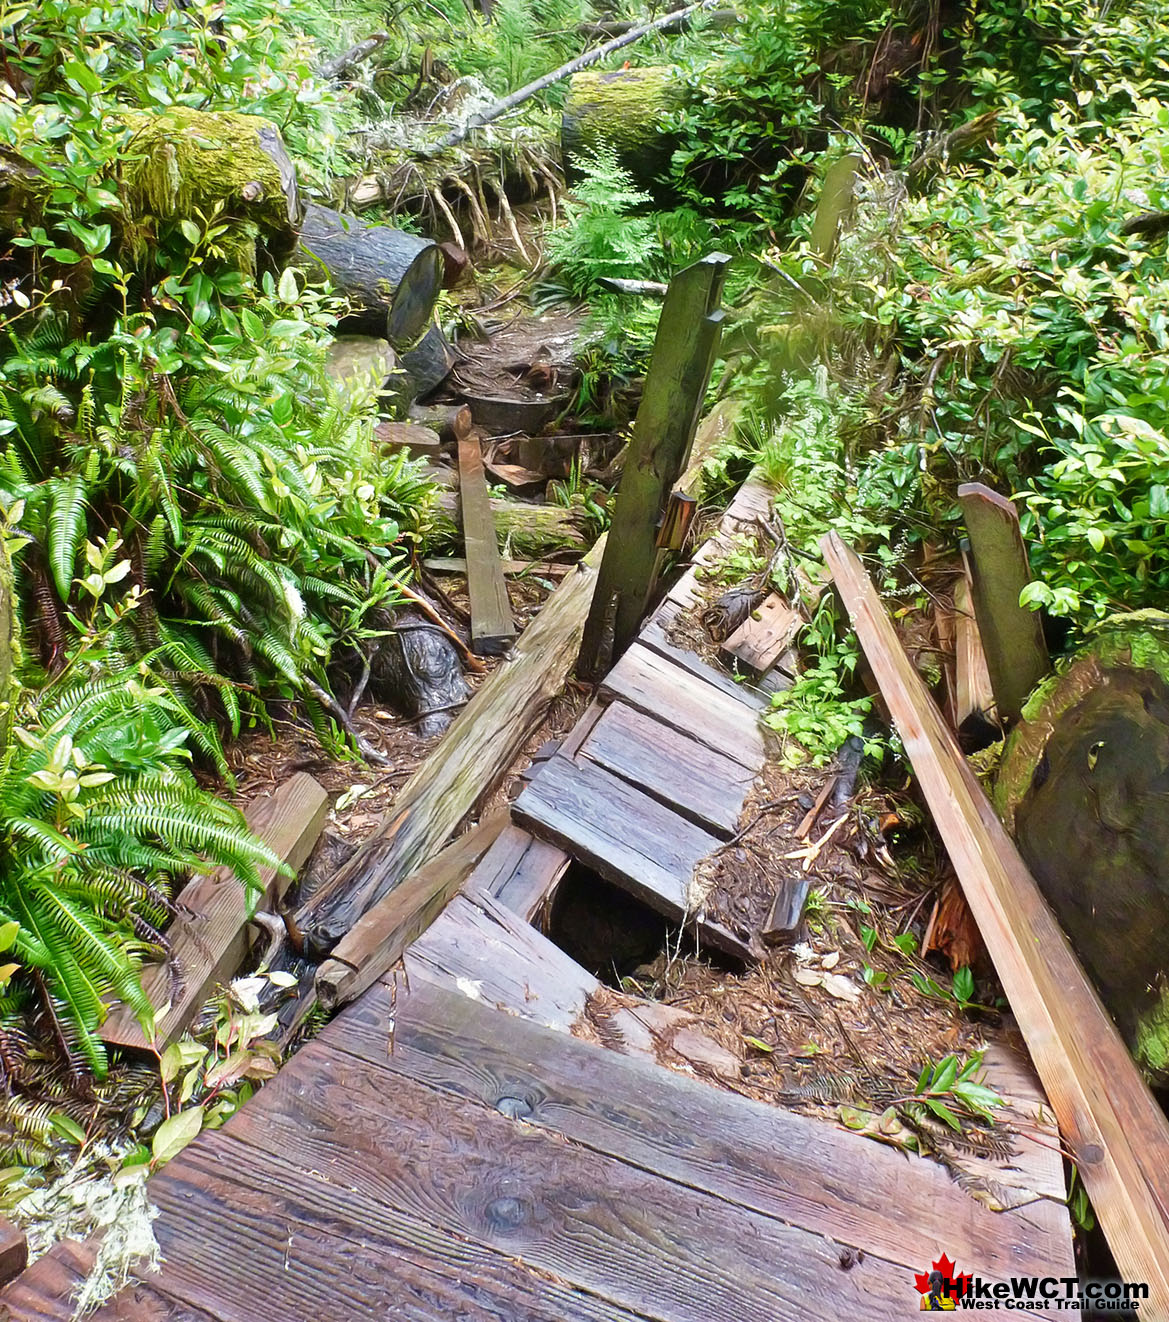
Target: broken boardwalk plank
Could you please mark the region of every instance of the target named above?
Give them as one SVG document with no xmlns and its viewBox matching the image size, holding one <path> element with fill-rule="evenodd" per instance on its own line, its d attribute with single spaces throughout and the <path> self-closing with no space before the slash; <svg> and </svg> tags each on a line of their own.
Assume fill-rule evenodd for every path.
<svg viewBox="0 0 1169 1322">
<path fill-rule="evenodd" d="M 460 505 L 467 565 L 467 584 L 471 607 L 471 646 L 479 655 L 497 655 L 506 651 L 516 633 L 499 550 L 494 520 L 490 505 L 479 436 L 473 433 L 460 435 L 457 443 Z"/>
<path fill-rule="evenodd" d="M 804 623 L 803 617 L 788 606 L 778 594 L 773 593 L 721 644 L 723 652 L 759 676 L 769 670 L 792 644 Z"/>
</svg>

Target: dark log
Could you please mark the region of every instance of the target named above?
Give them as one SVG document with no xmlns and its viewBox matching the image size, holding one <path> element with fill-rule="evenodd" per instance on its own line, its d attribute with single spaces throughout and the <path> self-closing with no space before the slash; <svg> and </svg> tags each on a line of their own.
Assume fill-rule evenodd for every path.
<svg viewBox="0 0 1169 1322">
<path fill-rule="evenodd" d="M 996 784 L 996 804 L 1022 853 L 1138 1061 L 1152 1078 L 1169 1082 L 1169 815 L 1164 808 L 1169 787 L 1169 617 L 1120 617 L 1077 656 L 1063 675 L 1040 687 L 1024 711 L 1024 719 L 1010 737 Z"/>
<path fill-rule="evenodd" d="M 356 44 L 338 56 L 321 64 L 316 71 L 318 77 L 325 81 L 335 80 L 354 66 L 365 61 L 389 40 L 389 33 L 379 32 Z"/>
<path fill-rule="evenodd" d="M 628 171 L 638 186 L 658 197 L 669 192 L 662 182 L 668 173 L 677 139 L 662 130 L 663 117 L 681 104 L 682 86 L 667 67 L 640 67 L 610 71 L 579 73 L 573 77 L 563 110 L 561 126 L 561 146 L 566 175 L 570 183 L 580 175 L 575 163 L 604 145 L 615 150 L 619 164 Z"/>
<path fill-rule="evenodd" d="M 408 379 L 407 394 L 415 399 L 424 398 L 436 390 L 447 378 L 458 360 L 457 353 L 437 324 L 432 324 L 418 343 L 400 356 L 400 364 Z"/>
<path fill-rule="evenodd" d="M 327 208 L 309 205 L 299 234 L 303 265 L 317 263 L 325 269 L 335 288 L 351 300 L 351 308 L 341 327 L 384 337 L 396 346 L 410 345 L 422 334 L 430 318 L 442 286 L 443 260 L 437 245 L 420 236 L 381 226 L 371 226 L 354 217 L 347 217 Z"/>
</svg>

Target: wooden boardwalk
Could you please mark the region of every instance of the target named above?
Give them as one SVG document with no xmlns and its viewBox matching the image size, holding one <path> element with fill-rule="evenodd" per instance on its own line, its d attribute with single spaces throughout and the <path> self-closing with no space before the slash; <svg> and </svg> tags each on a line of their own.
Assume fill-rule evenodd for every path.
<svg viewBox="0 0 1169 1322">
<path fill-rule="evenodd" d="M 963 1192 L 938 1164 L 890 1149 L 825 1121 L 796 1115 L 711 1086 L 727 1055 L 682 1012 L 625 996 L 598 1016 L 599 983 L 530 924 L 574 856 L 667 915 L 683 917 L 693 862 L 733 834 L 743 800 L 765 755 L 757 718 L 764 697 L 725 680 L 689 654 L 672 655 L 660 611 L 613 672 L 574 734 L 533 776 L 513 816 L 457 896 L 392 973 L 344 1010 L 221 1130 L 202 1136 L 149 1182 L 164 1269 L 94 1315 L 123 1322 L 346 1322 L 363 1319 L 571 1322 L 759 1322 L 844 1317 L 901 1319 L 919 1307 L 913 1276 L 942 1254 L 983 1278 L 1074 1273 L 1061 1158 L 1038 1118 L 1042 1100 L 1027 1063 L 998 1047 L 987 1063 L 1033 1135 L 995 1177 L 1024 1191 L 1015 1210 L 996 1214 Z M 61 1245 L 0 1295 L 0 1318 L 52 1320 L 71 1316 L 70 1294 L 92 1257 L 88 1246 Z M 701 936 L 728 947 L 737 939 L 700 919 Z"/>
</svg>

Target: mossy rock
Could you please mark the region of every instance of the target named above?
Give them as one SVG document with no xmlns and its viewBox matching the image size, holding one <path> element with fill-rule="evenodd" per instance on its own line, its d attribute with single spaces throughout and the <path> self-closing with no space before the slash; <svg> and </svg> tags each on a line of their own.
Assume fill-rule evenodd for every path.
<svg viewBox="0 0 1169 1322">
<path fill-rule="evenodd" d="M 1110 619 L 1062 672 L 1040 685 L 1025 707 L 1022 720 L 1009 737 L 995 786 L 995 805 L 1118 1026 L 1149 1079 L 1169 1083 L 1169 803 L 1169 617 L 1152 611 Z"/>
<path fill-rule="evenodd" d="M 663 115 L 682 106 L 682 84 L 668 68 L 649 67 L 604 71 L 587 70 L 573 76 L 562 114 L 561 145 L 567 178 L 573 180 L 574 161 L 595 151 L 600 146 L 610 146 L 638 186 L 660 198 L 670 192 L 664 182 L 677 141 L 661 129 Z"/>
<path fill-rule="evenodd" d="M 260 117 L 228 112 L 206 112 L 175 106 L 160 115 L 126 110 L 118 113 L 129 134 L 121 193 L 134 226 L 140 226 L 150 218 L 169 223 L 195 217 L 196 210 L 209 217 L 218 203 L 231 226 L 229 247 L 241 268 L 253 269 L 256 243 L 262 243 L 278 262 L 294 251 L 301 214 L 294 169 L 277 126 Z"/>
</svg>

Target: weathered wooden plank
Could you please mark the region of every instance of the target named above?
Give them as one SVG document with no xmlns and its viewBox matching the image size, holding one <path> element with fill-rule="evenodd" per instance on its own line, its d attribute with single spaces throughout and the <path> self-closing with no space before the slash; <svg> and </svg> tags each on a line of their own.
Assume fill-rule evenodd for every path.
<svg viewBox="0 0 1169 1322">
<path fill-rule="evenodd" d="M 803 617 L 788 606 L 779 595 L 773 593 L 765 599 L 761 606 L 721 644 L 723 652 L 755 673 L 762 674 L 769 670 L 792 644 L 804 623 Z"/>
<path fill-rule="evenodd" d="M 680 921 L 694 920 L 701 939 L 743 960 L 752 958 L 749 948 L 725 929 L 704 918 L 692 885 L 695 866 L 719 846 L 719 839 L 588 760 L 576 763 L 554 756 L 512 806 L 514 819 L 537 835 L 559 845 L 604 877 L 667 917 Z"/>
<path fill-rule="evenodd" d="M 975 612 L 1000 720 L 1008 722 L 1018 719 L 1028 694 L 1051 669 L 1039 615 L 1018 603 L 1020 594 L 1031 578 L 1026 549 L 1021 534 L 1017 510 L 1011 501 L 978 482 L 960 485 L 958 495 L 970 540 Z"/>
<path fill-rule="evenodd" d="M 685 470 L 725 316 L 718 310 L 729 257 L 713 253 L 674 276 L 663 306 L 646 381 L 613 509 L 613 531 L 599 573 L 598 586 L 582 642 L 577 672 L 587 679 L 597 679 L 636 636 L 661 564 L 657 529 L 670 492 Z"/>
<path fill-rule="evenodd" d="M 954 599 L 954 665 L 955 681 L 954 714 L 955 728 L 960 728 L 973 715 L 990 721 L 995 711 L 995 701 L 986 659 L 974 611 L 971 584 L 964 573 L 955 586 Z"/>
<path fill-rule="evenodd" d="M 634 1322 L 630 1315 L 606 1300 L 591 1298 L 566 1283 L 526 1272 L 507 1248 L 501 1253 L 436 1226 L 430 1213 L 429 1171 L 420 1152 L 415 1188 L 422 1196 L 414 1205 L 393 1196 L 397 1182 L 375 1170 L 364 1142 L 365 1172 L 337 1181 L 344 1154 L 363 1150 L 348 1143 L 349 1120 L 331 1113 L 323 1117 L 326 1128 L 306 1143 L 269 1123 L 269 1113 L 253 1107 L 246 1131 L 220 1132 L 213 1143 L 196 1143 L 151 1182 L 152 1199 L 162 1211 L 154 1228 L 166 1260 L 159 1282 L 167 1289 L 184 1295 L 225 1322 L 387 1322 L 494 1322 L 514 1318 L 532 1322 Z M 314 1155 L 328 1149 L 336 1153 L 332 1171 L 305 1170 Z M 388 1105 L 382 1139 L 389 1150 L 398 1147 L 392 1130 L 394 1106 Z M 310 1047 L 315 1068 L 329 1069 L 331 1056 Z M 297 1086 L 328 1094 L 331 1085 L 320 1078 Z M 374 1113 L 366 1111 L 359 1121 L 364 1129 L 379 1125 Z M 292 1146 L 284 1151 L 267 1146 L 280 1134 Z M 440 1187 L 436 1195 L 444 1204 L 450 1190 Z M 411 1162 L 410 1153 L 398 1150 L 399 1161 Z"/>
<path fill-rule="evenodd" d="M 638 643 L 630 647 L 598 689 L 602 697 L 618 699 L 737 761 L 753 773 L 760 771 L 766 759 L 765 738 L 755 710 Z"/>
<path fill-rule="evenodd" d="M 496 784 L 542 719 L 553 697 L 561 690 L 575 656 L 596 577 L 594 567 L 601 553 L 602 541 L 558 586 L 508 657 L 479 689 L 451 726 L 443 740 L 399 792 L 380 825 L 336 875 L 297 912 L 298 921 L 317 956 L 327 953 L 362 913 L 430 857 Z"/>
<path fill-rule="evenodd" d="M 193 916 L 181 915 L 167 933 L 185 979 L 182 988 L 172 999 L 171 975 L 166 964 L 152 964 L 143 970 L 143 987 L 157 1011 L 170 1004 L 170 1008 L 157 1019 L 154 1045 L 161 1051 L 182 1033 L 220 983 L 231 980 L 248 955 L 246 890 L 230 869 L 219 869 L 207 876 L 197 878 L 183 890 L 180 899 Z M 250 827 L 294 872 L 305 864 L 324 826 L 329 804 L 325 790 L 307 773 L 299 772 L 269 795 L 252 801 L 245 814 Z M 148 1043 L 132 1011 L 119 1005 L 99 1030 L 105 1042 L 126 1047 L 148 1048 Z M 261 874 L 268 902 L 284 894 L 292 879 L 265 868 Z"/>
<path fill-rule="evenodd" d="M 737 762 L 622 703 L 611 703 L 581 747 L 581 754 L 699 826 L 725 840 L 735 833 L 744 801 L 754 781 L 753 774 Z"/>
<path fill-rule="evenodd" d="M 721 668 L 710 664 L 696 653 L 673 642 L 669 636 L 669 627 L 682 608 L 674 601 L 667 597 L 647 622 L 639 635 L 639 643 L 660 655 L 731 697 L 756 710 L 761 710 L 767 706 L 769 699 L 753 682 L 737 681 Z"/>
<path fill-rule="evenodd" d="M 406 952 L 405 967 L 411 984 L 418 980 L 439 981 L 491 1006 L 529 1017 L 562 1031 L 568 1031 L 582 1014 L 589 996 L 598 986 L 596 979 L 546 938 L 498 902 L 481 895 L 473 898 L 462 895 L 456 896 L 439 920 Z"/>
<path fill-rule="evenodd" d="M 1063 1275 L 1073 1267 L 1070 1221 L 1062 1202 L 1051 1201 L 1057 1213 L 1054 1226 L 1036 1225 L 1034 1214 L 995 1214 L 963 1192 L 936 1162 L 904 1156 L 829 1123 L 711 1089 L 708 1085 L 669 1071 L 642 1056 L 620 1055 L 514 1018 L 504 1019 L 483 1005 L 438 987 L 419 985 L 391 1006 L 389 989 L 378 988 L 343 1013 L 326 1031 L 330 1045 L 377 1066 L 498 1110 L 659 1175 L 920 1271 L 945 1242 L 951 1257 L 978 1263 L 980 1271 L 996 1279 L 1014 1274 Z M 392 1009 L 395 1024 L 393 1053 L 385 1052 L 385 1024 Z M 912 1208 L 912 1215 L 890 1217 L 890 1207 Z"/>
<path fill-rule="evenodd" d="M 490 506 L 479 436 L 473 433 L 458 438 L 459 496 L 467 569 L 467 584 L 471 610 L 471 644 L 474 651 L 482 655 L 497 655 L 506 651 L 516 632 L 501 561 L 493 516 Z"/>
<path fill-rule="evenodd" d="M 95 1243 L 66 1240 L 58 1243 L 0 1294 L 0 1322 L 75 1322 L 75 1296 L 91 1270 L 96 1252 Z M 167 1295 L 153 1278 L 149 1283 L 132 1283 L 119 1292 L 112 1300 L 87 1316 L 90 1322 L 220 1322 L 213 1315 Z"/>
<path fill-rule="evenodd" d="M 24 1231 L 7 1218 L 0 1216 L 0 1285 L 10 1281 L 24 1270 L 28 1261 L 28 1245 Z"/>
<path fill-rule="evenodd" d="M 455 840 L 367 911 L 334 949 L 330 958 L 319 967 L 315 976 L 316 997 L 327 1010 L 353 999 L 388 971 L 409 944 L 421 935 L 465 882 L 466 878 L 509 822 L 510 811 L 505 807 L 495 810 L 470 831 Z"/>
<path fill-rule="evenodd" d="M 572 859 L 564 850 L 534 837 L 517 826 L 509 825 L 468 879 L 465 888 L 470 892 L 481 892 L 491 896 L 526 922 L 530 922 L 552 892 L 570 864 Z"/>
<path fill-rule="evenodd" d="M 822 543 L 837 585 L 888 705 L 1059 1123 L 1121 1272 L 1127 1279 L 1148 1283 L 1151 1295 L 1141 1312 L 1160 1319 L 1169 1318 L 1169 1121 L 1155 1102 L 1035 882 L 995 814 L 899 642 L 892 625 L 857 556 L 833 533 Z"/>
<path fill-rule="evenodd" d="M 322 1183 L 343 1196 L 346 1219 L 363 1229 L 386 1209 L 402 1209 L 469 1245 L 489 1248 L 613 1302 L 620 1308 L 663 1322 L 700 1322 L 732 1317 L 748 1322 L 778 1322 L 821 1314 L 901 1319 L 905 1312 L 906 1272 L 872 1255 L 843 1272 L 837 1243 L 573 1145 L 486 1108 L 431 1089 L 399 1074 L 390 1087 L 383 1072 L 319 1042 L 309 1045 L 313 1064 L 267 1086 L 264 1111 L 244 1107 L 232 1121 L 232 1137 L 267 1154 L 277 1152 L 291 1179 L 297 1169 L 319 1172 Z"/>
</svg>

